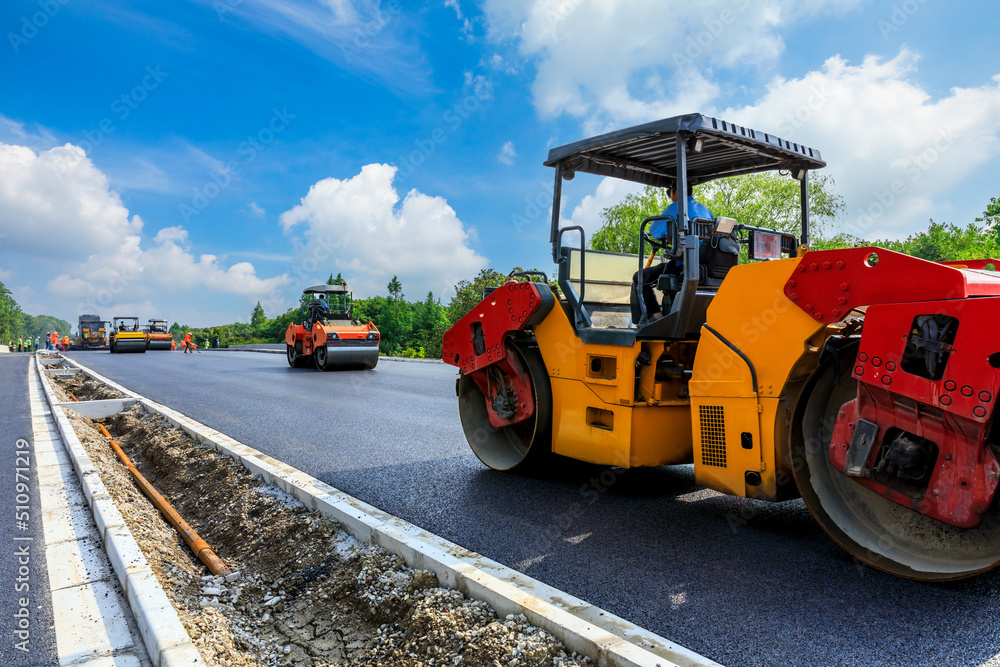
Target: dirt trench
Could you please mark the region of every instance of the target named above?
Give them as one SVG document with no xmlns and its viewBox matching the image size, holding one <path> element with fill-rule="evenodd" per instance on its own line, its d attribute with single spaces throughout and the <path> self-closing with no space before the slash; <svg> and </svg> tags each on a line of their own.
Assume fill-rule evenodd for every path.
<svg viewBox="0 0 1000 667">
<path fill-rule="evenodd" d="M 552 634 L 529 625 L 523 615 L 499 619 L 486 603 L 467 599 L 459 592 L 441 588 L 432 572 L 411 569 L 384 549 L 362 545 L 328 518 L 308 510 L 295 499 L 248 472 L 245 468 L 137 406 L 102 421 L 145 477 L 239 575 L 231 580 L 211 576 L 136 486 L 90 418 L 69 411 L 70 420 L 191 637 L 210 666 L 302 665 L 369 665 L 502 667 L 592 664 L 590 658 L 569 654 Z M 80 398 L 109 397 L 79 378 L 54 381 Z"/>
</svg>

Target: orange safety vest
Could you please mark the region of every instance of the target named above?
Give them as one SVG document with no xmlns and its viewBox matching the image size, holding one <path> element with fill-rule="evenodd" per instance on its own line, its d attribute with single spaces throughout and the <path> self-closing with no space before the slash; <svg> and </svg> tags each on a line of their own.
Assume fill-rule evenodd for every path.
<svg viewBox="0 0 1000 667">
<path fill-rule="evenodd" d="M 63 339 L 63 343 L 66 347 L 67 346 L 70 344 L 70 340 L 68 336 L 64 336 Z"/>
<path fill-rule="evenodd" d="M 50 341 L 53 345 L 57 344 L 58 340 L 58 338 L 57 333 L 53 332 L 50 336 Z"/>
</svg>

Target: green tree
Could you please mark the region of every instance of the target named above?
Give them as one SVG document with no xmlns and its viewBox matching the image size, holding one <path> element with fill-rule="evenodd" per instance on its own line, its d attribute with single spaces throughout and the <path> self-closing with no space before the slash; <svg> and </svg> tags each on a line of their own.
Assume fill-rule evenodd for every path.
<svg viewBox="0 0 1000 667">
<path fill-rule="evenodd" d="M 388 354 L 397 354 L 407 347 L 408 339 L 412 330 L 412 306 L 404 300 L 401 282 L 394 276 L 387 286 L 389 298 L 376 324 L 381 332 L 381 349 Z"/>
<path fill-rule="evenodd" d="M 9 289 L 8 289 L 0 282 L 0 341 L 6 344 L 11 340 L 16 340 L 17 336 L 22 335 L 23 319 L 24 315 Z"/>
<path fill-rule="evenodd" d="M 972 223 L 964 227 L 948 223 L 938 223 L 931 220 L 927 230 L 912 234 L 902 241 L 881 240 L 866 244 L 882 247 L 932 261 L 940 261 L 1000 257 L 1000 241 L 992 228 L 988 229 Z"/>
<path fill-rule="evenodd" d="M 266 323 L 267 319 L 266 315 L 259 301 L 258 301 L 251 315 L 250 322 L 251 328 L 255 331 L 259 330 Z"/>
<path fill-rule="evenodd" d="M 455 285 L 455 294 L 451 299 L 447 311 L 450 323 L 454 324 L 466 314 L 483 299 L 483 293 L 485 289 L 502 285 L 506 280 L 506 274 L 502 274 L 491 268 L 483 268 L 476 277 L 471 280 L 463 280 Z"/>
<path fill-rule="evenodd" d="M 336 285 L 345 284 L 346 281 L 343 279 L 342 275 L 339 271 L 335 278 L 331 272 L 330 276 L 326 282 L 326 284 L 331 285 Z"/>
<path fill-rule="evenodd" d="M 800 230 L 800 181 L 771 171 L 716 180 L 694 187 L 695 199 L 706 205 L 716 217 L 733 217 L 738 223 L 790 232 L 798 234 Z M 648 186 L 642 192 L 628 196 L 618 204 L 602 211 L 603 225 L 591 238 L 590 247 L 596 250 L 633 253 L 638 253 L 638 230 L 643 219 L 661 214 L 670 203 L 666 190 Z M 814 175 L 809 182 L 811 233 L 820 238 L 844 208 L 842 197 L 834 192 L 832 177 Z"/>
</svg>

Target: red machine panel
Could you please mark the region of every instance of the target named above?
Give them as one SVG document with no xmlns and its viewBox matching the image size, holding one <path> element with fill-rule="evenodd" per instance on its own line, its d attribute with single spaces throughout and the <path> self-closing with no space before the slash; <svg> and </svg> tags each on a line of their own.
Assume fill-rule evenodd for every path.
<svg viewBox="0 0 1000 667">
<path fill-rule="evenodd" d="M 853 374 L 859 382 L 858 398 L 845 405 L 838 417 L 830 453 L 834 467 L 851 475 L 861 484 L 901 504 L 955 526 L 969 528 L 979 524 L 996 491 L 1000 469 L 996 455 L 987 442 L 1000 381 L 1000 331 L 992 326 L 1000 314 L 1000 298 L 968 298 L 952 300 L 879 305 L 868 308 Z M 863 460 L 853 462 L 857 469 L 850 473 L 852 448 L 859 448 L 856 430 L 878 425 L 874 441 L 864 442 Z M 906 482 L 893 486 L 893 482 L 906 477 L 899 469 L 908 465 L 927 471 L 919 483 Z M 893 446 L 898 449 L 895 455 L 887 454 Z"/>
<path fill-rule="evenodd" d="M 464 375 L 497 363 L 507 355 L 504 340 L 508 333 L 519 331 L 528 325 L 540 322 L 554 305 L 554 296 L 549 285 L 511 280 L 497 288 L 445 333 L 442 346 L 443 362 L 459 367 Z"/>
<path fill-rule="evenodd" d="M 972 296 L 1000 296 L 1000 273 L 970 269 L 973 264 L 986 266 L 991 260 L 971 260 L 960 263 L 969 270 L 928 261 L 876 247 L 809 252 L 801 260 L 787 282 L 784 290 L 787 297 L 817 320 L 826 323 L 837 322 L 855 307 L 892 303 L 917 302 L 950 299 L 962 299 Z"/>
</svg>

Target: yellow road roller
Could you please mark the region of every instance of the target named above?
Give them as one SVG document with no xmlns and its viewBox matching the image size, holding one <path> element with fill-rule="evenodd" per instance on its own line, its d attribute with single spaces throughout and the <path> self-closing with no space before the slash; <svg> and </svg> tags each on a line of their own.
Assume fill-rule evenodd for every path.
<svg viewBox="0 0 1000 667">
<path fill-rule="evenodd" d="M 1000 469 L 1000 433 L 993 422 L 1000 383 L 1000 341 L 992 324 L 1000 314 L 1000 262 L 989 258 L 958 262 L 932 262 L 873 247 L 823 251 L 809 250 L 809 172 L 826 166 L 819 151 L 769 133 L 697 113 L 623 129 L 552 149 L 545 163 L 556 171 L 550 239 L 558 273 L 558 290 L 516 275 L 488 295 L 444 335 L 443 360 L 461 369 L 457 385 L 460 418 L 471 448 L 487 467 L 508 471 L 559 466 L 560 457 L 625 468 L 693 463 L 696 483 L 726 494 L 777 502 L 801 497 L 819 524 L 843 548 L 864 563 L 898 576 L 927 581 L 953 580 L 981 573 L 1000 563 L 1000 507 L 995 499 Z M 590 251 L 580 226 L 560 227 L 561 189 L 578 172 L 686 192 L 690 183 L 775 170 L 799 182 L 801 197 L 801 229 L 795 234 L 741 224 L 738 220 L 692 216 L 686 196 L 677 197 L 676 215 L 647 218 L 635 229 L 640 252 L 636 255 Z M 666 234 L 647 233 L 658 222 Z M 739 262 L 742 248 L 753 261 Z M 649 288 L 653 305 L 641 296 Z"/>
<path fill-rule="evenodd" d="M 146 333 L 142 331 L 137 317 L 114 317 L 112 330 L 109 337 L 109 347 L 111 353 L 121 353 L 138 352 L 145 353 L 147 349 L 147 338 Z"/>
</svg>

